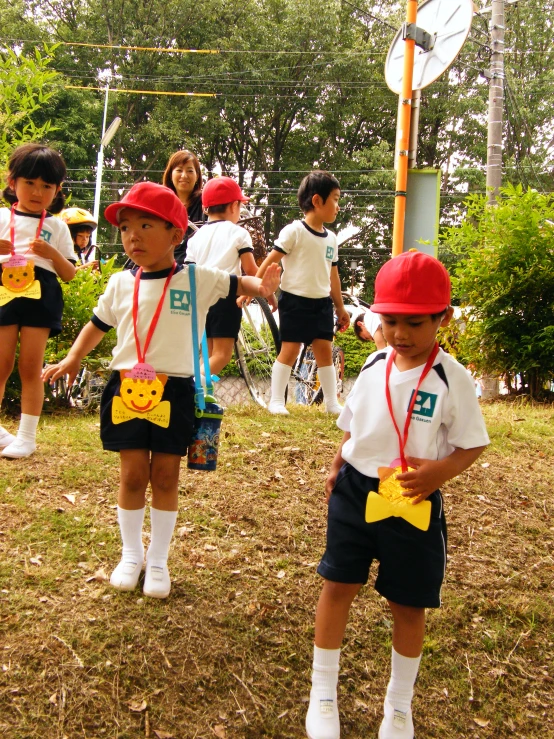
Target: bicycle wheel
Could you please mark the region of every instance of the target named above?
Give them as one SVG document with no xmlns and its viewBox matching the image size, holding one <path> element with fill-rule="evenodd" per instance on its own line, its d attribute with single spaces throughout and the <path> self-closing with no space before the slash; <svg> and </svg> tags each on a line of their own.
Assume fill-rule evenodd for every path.
<svg viewBox="0 0 554 739">
<path fill-rule="evenodd" d="M 278 328 L 270 308 L 266 300 L 261 298 L 256 298 L 247 306 L 243 306 L 243 315 L 239 335 L 235 345 L 235 353 L 238 365 L 253 400 L 263 407 L 267 407 L 270 398 L 271 384 L 271 373 L 274 361 L 280 350 L 280 344 Z"/>
<path fill-rule="evenodd" d="M 72 407 L 84 410 L 97 407 L 100 403 L 103 390 L 106 384 L 104 377 L 100 374 L 96 372 L 92 372 L 84 366 L 79 372 L 69 392 L 69 402 Z"/>
<path fill-rule="evenodd" d="M 311 348 L 308 348 L 298 363 L 298 370 L 295 376 L 297 383 L 295 391 L 295 396 L 297 402 L 309 405 L 322 403 L 323 399 L 323 393 L 317 372 L 317 365 Z M 332 350 L 332 359 L 335 370 L 336 378 L 336 393 L 338 398 L 342 393 L 345 361 L 344 350 L 340 346 L 333 345 Z"/>
</svg>

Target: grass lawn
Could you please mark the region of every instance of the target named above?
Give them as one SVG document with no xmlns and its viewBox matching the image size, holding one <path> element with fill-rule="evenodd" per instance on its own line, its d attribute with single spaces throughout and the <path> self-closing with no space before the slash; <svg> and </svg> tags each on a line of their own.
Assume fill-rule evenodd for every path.
<svg viewBox="0 0 554 739">
<path fill-rule="evenodd" d="M 173 585 L 169 600 L 159 601 L 114 591 L 105 580 L 119 559 L 120 542 L 115 512 L 119 456 L 100 450 L 97 416 L 77 413 L 42 416 L 38 451 L 26 461 L 0 460 L 0 735 L 11 739 L 146 738 L 169 739 L 290 739 L 302 737 L 310 682 L 314 611 L 321 583 L 315 569 L 324 548 L 326 507 L 322 496 L 325 475 L 342 434 L 320 410 L 294 407 L 289 418 L 274 417 L 250 404 L 226 411 L 217 473 L 182 471 L 180 510 L 170 562 Z M 554 619 L 553 596 L 554 408 L 501 402 L 482 405 L 493 443 L 474 467 L 443 488 L 449 529 L 449 561 L 441 609 L 429 613 L 424 653 L 413 705 L 417 739 L 505 738 L 546 739 L 554 737 Z M 340 683 L 341 738 L 376 739 L 390 662 L 391 622 L 385 602 L 368 586 L 355 602 L 344 645 Z"/>
</svg>

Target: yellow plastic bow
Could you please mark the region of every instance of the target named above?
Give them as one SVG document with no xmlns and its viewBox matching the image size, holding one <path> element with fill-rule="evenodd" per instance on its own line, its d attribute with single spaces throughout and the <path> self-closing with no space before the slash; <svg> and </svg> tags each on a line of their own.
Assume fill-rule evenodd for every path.
<svg viewBox="0 0 554 739">
<path fill-rule="evenodd" d="M 366 522 L 371 523 L 390 517 L 402 517 L 409 523 L 419 529 L 425 531 L 429 529 L 432 504 L 428 499 L 417 504 L 413 504 L 410 498 L 403 495 L 404 488 L 397 479 L 397 475 L 402 473 L 402 467 L 391 468 L 382 466 L 378 471 L 380 481 L 378 493 L 370 492 L 367 497 L 365 518 Z"/>
</svg>

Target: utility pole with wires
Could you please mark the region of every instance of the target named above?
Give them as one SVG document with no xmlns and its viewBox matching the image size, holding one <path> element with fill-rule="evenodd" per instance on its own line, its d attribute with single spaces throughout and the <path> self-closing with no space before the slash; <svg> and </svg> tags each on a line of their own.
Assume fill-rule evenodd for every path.
<svg viewBox="0 0 554 739">
<path fill-rule="evenodd" d="M 495 204 L 502 182 L 502 152 L 504 89 L 504 73 L 505 0 L 492 0 L 491 13 L 491 65 L 486 74 L 489 79 L 489 95 L 486 180 L 487 195 L 489 204 Z"/>
</svg>

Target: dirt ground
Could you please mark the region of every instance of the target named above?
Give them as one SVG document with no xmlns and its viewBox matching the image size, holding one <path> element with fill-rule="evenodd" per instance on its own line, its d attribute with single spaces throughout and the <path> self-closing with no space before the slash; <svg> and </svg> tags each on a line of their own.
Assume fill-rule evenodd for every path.
<svg viewBox="0 0 554 739">
<path fill-rule="evenodd" d="M 321 583 L 315 570 L 324 548 L 326 513 L 322 495 L 325 476 L 342 434 L 332 420 L 316 409 L 294 408 L 290 417 L 282 420 L 246 404 L 226 411 L 218 469 L 215 473 L 189 472 L 183 462 L 180 512 L 169 566 L 174 586 L 166 602 L 143 598 L 140 589 L 126 595 L 112 590 L 106 580 L 120 556 L 115 504 L 119 458 L 100 449 L 97 416 L 75 413 L 43 416 L 38 451 L 23 461 L 0 460 L 0 735 L 14 739 L 106 739 L 210 739 L 301 738 L 309 691 L 314 612 Z M 413 705 L 417 739 L 505 738 L 544 739 L 554 738 L 554 635 L 553 408 L 494 402 L 483 406 L 493 443 L 475 465 L 443 489 L 449 532 L 449 559 L 442 608 L 428 614 L 428 630 Z M 377 737 L 390 662 L 391 620 L 385 603 L 371 588 L 375 573 L 354 605 L 342 653 L 339 697 L 343 737 L 350 739 Z"/>
</svg>

